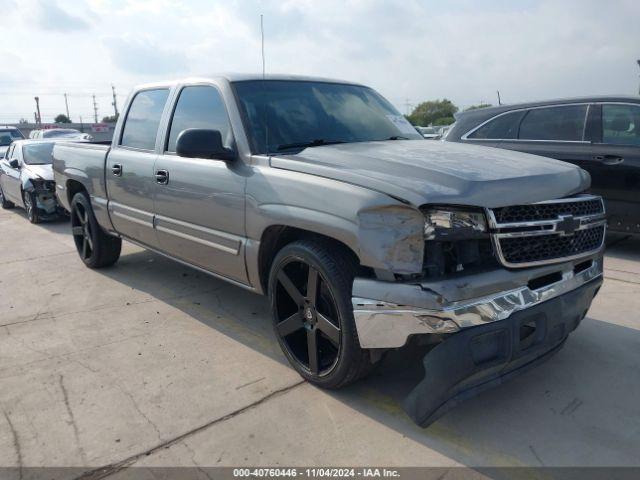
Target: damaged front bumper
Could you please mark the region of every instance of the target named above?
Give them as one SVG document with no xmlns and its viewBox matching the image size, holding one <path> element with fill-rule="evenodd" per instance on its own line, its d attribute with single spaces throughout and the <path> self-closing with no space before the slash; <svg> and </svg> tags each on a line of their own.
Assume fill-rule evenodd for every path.
<svg viewBox="0 0 640 480">
<path fill-rule="evenodd" d="M 436 290 L 420 284 L 396 284 L 367 279 L 355 279 L 352 302 L 359 341 L 362 348 L 398 348 L 403 346 L 411 335 L 456 333 L 463 329 L 506 319 L 516 312 L 527 309 L 573 290 L 602 275 L 602 257 L 598 256 L 579 263 L 570 263 L 561 267 L 536 269 L 528 272 L 521 271 L 515 272 L 502 271 L 439 282 Z M 512 286 L 519 282 L 522 286 L 472 298 L 448 300 L 457 293 L 480 292 L 486 284 Z M 544 284 L 545 278 L 550 283 Z"/>
<path fill-rule="evenodd" d="M 38 182 L 30 182 L 24 187 L 26 192 L 31 192 L 34 194 L 35 204 L 41 219 L 45 220 L 49 220 L 57 218 L 64 215 L 64 210 L 58 203 L 55 193 L 55 183 L 52 181 L 40 181 Z"/>
<path fill-rule="evenodd" d="M 466 278 L 462 284 L 460 279 L 437 283 L 446 296 L 424 285 L 392 284 L 356 278 L 352 302 L 359 340 L 363 348 L 395 348 L 403 346 L 411 335 L 436 334 L 450 334 L 424 357 L 425 377 L 405 399 L 404 408 L 415 422 L 425 427 L 456 404 L 542 360 L 561 347 L 568 334 L 575 329 L 586 313 L 602 282 L 602 255 L 575 263 L 526 271 L 480 274 L 479 278 Z M 522 286 L 469 299 L 447 300 L 457 292 L 463 295 L 489 288 L 492 281 L 494 285 L 512 285 L 520 281 Z"/>
</svg>

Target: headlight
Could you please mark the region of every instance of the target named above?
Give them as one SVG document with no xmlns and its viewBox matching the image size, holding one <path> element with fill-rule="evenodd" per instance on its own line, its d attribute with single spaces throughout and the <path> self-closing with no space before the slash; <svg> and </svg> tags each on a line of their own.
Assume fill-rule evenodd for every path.
<svg viewBox="0 0 640 480">
<path fill-rule="evenodd" d="M 461 210 L 440 208 L 428 208 L 424 210 L 425 218 L 425 226 L 424 231 L 426 240 L 449 240 L 467 238 L 474 238 L 483 237 L 487 230 L 487 224 L 484 213 L 480 211 Z"/>
</svg>

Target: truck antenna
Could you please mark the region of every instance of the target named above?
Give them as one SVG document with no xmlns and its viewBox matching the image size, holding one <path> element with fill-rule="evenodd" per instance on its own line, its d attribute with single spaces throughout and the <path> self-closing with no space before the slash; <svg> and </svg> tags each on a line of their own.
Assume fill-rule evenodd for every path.
<svg viewBox="0 0 640 480">
<path fill-rule="evenodd" d="M 261 14 L 260 17 L 261 43 L 262 69 L 263 84 L 261 86 L 264 92 L 265 87 L 264 82 L 266 75 L 265 63 L 264 42 L 264 33 L 263 14 Z M 263 95 L 264 106 L 263 107 L 263 118 L 265 134 L 265 144 L 266 154 L 269 155 L 268 131 L 267 116 L 267 108 L 266 95 Z"/>
</svg>

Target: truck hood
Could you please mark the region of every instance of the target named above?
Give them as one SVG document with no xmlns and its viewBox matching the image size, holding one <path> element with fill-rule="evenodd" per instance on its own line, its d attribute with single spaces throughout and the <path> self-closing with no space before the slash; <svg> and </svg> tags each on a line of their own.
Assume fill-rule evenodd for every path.
<svg viewBox="0 0 640 480">
<path fill-rule="evenodd" d="M 296 154 L 272 156 L 271 162 L 272 167 L 290 170 L 334 179 L 378 191 L 418 206 L 426 203 L 468 205 L 492 208 L 517 204 L 523 204 L 564 197 L 587 189 L 590 184 L 589 174 L 576 166 L 547 158 L 508 150 L 446 142 L 419 140 L 349 143 L 308 148 Z"/>
<path fill-rule="evenodd" d="M 54 180 L 52 165 L 25 165 L 23 172 L 29 179 Z"/>
</svg>

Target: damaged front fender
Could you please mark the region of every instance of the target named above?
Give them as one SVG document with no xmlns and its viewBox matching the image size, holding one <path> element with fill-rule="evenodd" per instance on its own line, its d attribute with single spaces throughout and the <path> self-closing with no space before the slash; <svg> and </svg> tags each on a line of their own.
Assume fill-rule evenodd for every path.
<svg viewBox="0 0 640 480">
<path fill-rule="evenodd" d="M 363 256 L 375 259 L 370 264 L 380 265 L 388 271 L 399 274 L 416 274 L 422 271 L 424 248 L 424 228 L 425 222 L 424 215 L 418 210 L 409 206 L 397 205 L 388 205 L 360 211 L 358 215 L 360 248 Z"/>
</svg>

